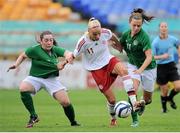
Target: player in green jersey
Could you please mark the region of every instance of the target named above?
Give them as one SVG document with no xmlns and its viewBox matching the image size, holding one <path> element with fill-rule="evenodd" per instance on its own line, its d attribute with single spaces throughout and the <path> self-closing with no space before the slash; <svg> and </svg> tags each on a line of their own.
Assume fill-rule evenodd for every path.
<svg viewBox="0 0 180 133">
<path fill-rule="evenodd" d="M 28 76 L 21 82 L 20 87 L 20 91 L 21 99 L 24 105 L 29 112 L 30 114 L 30 119 L 27 124 L 27 128 L 33 127 L 34 124 L 39 121 L 39 118 L 36 112 L 33 104 L 33 100 L 31 96 L 33 93 L 33 95 L 37 93 L 42 87 L 56 100 L 61 104 L 64 110 L 65 114 L 68 118 L 71 124 L 71 126 L 79 126 L 75 119 L 75 115 L 74 110 L 72 104 L 71 104 L 66 90 L 67 90 L 60 82 L 58 77 L 59 75 L 59 70 L 63 69 L 63 63 L 59 63 L 58 58 L 59 57 L 65 57 L 66 61 L 70 63 L 72 63 L 73 58 L 73 54 L 70 52 L 66 50 L 55 45 L 56 42 L 53 35 L 50 31 L 45 31 L 40 34 L 39 40 L 39 44 L 33 46 L 26 49 L 25 52 L 21 53 L 15 63 L 11 66 L 10 66 L 8 70 L 13 69 L 15 69 L 27 58 L 31 59 L 31 66 L 29 76 Z"/>
<path fill-rule="evenodd" d="M 151 21 L 153 18 L 153 16 L 147 16 L 144 11 L 143 9 L 137 8 L 139 9 L 134 9 L 129 18 L 129 20 L 130 30 L 129 30 L 122 34 L 120 41 L 121 46 L 120 47 L 124 49 L 127 54 L 128 58 L 128 65 L 127 63 L 129 73 L 133 79 L 134 89 L 135 87 L 136 93 L 136 95 L 141 81 L 143 92 L 143 98 L 145 102 L 146 105 L 151 103 L 152 101 L 152 95 L 154 87 L 154 85 L 156 77 L 156 63 L 152 54 L 151 45 L 149 37 L 145 31 L 142 28 L 143 23 Z M 142 108 L 137 112 L 132 112 L 132 116 L 133 122 L 131 126 L 135 127 L 139 125 L 137 113 L 140 115 L 144 112 L 145 106 Z"/>
</svg>

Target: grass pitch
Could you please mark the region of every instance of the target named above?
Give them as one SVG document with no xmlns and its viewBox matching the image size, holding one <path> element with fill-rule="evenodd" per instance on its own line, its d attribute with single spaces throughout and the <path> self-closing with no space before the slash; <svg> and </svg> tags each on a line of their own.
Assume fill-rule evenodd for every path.
<svg viewBox="0 0 180 133">
<path fill-rule="evenodd" d="M 45 132 L 43 131 L 50 132 L 148 132 L 176 132 L 180 131 L 180 94 L 175 97 L 176 102 L 178 107 L 176 111 L 170 108 L 169 103 L 168 106 L 169 112 L 165 114 L 161 113 L 160 95 L 160 91 L 155 91 L 153 97 L 153 103 L 146 107 L 145 113 L 140 117 L 139 116 L 140 123 L 139 127 L 134 128 L 130 127 L 131 121 L 131 117 L 123 119 L 118 117 L 118 127 L 109 127 L 109 121 L 110 119 L 108 114 L 106 105 L 106 101 L 104 97 L 101 93 L 96 90 L 70 90 L 69 93 L 70 98 L 75 110 L 77 121 L 82 125 L 79 127 L 71 127 L 68 120 L 65 116 L 62 108 L 53 98 L 49 96 L 49 94 L 42 90 L 33 98 L 36 111 L 40 118 L 40 122 L 35 125 L 34 127 L 29 129 L 25 128 L 26 123 L 29 119 L 29 116 L 25 108 L 21 102 L 19 92 L 17 89 L 13 90 L 8 90 L 0 89 L 0 131 L 3 132 Z M 115 94 L 116 92 L 117 101 L 122 100 L 127 100 L 127 95 L 124 91 L 118 90 L 114 90 Z M 140 92 L 139 97 L 141 96 L 141 90 Z"/>
</svg>

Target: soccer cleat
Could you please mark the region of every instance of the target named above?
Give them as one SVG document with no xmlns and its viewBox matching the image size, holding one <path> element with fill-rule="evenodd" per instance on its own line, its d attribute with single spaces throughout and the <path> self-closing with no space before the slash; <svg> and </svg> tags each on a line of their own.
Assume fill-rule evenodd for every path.
<svg viewBox="0 0 180 133">
<path fill-rule="evenodd" d="M 162 113 L 167 113 L 167 109 L 162 109 Z"/>
<path fill-rule="evenodd" d="M 139 126 L 139 122 L 137 121 L 133 121 L 131 125 L 131 127 L 138 127 Z"/>
<path fill-rule="evenodd" d="M 30 128 L 33 127 L 34 124 L 38 122 L 39 122 L 39 120 L 38 116 L 30 116 L 30 119 L 28 123 L 27 124 L 26 128 Z"/>
<path fill-rule="evenodd" d="M 71 126 L 80 126 L 80 124 L 79 124 L 75 121 L 71 123 Z"/>
<path fill-rule="evenodd" d="M 145 107 L 145 101 L 144 100 L 140 100 L 140 102 L 138 114 L 140 116 L 144 113 Z"/>
<path fill-rule="evenodd" d="M 117 124 L 117 120 L 113 118 L 112 120 L 111 118 L 110 126 L 116 126 Z"/>
<path fill-rule="evenodd" d="M 133 111 L 136 112 L 138 112 L 139 115 L 142 115 L 145 109 L 145 101 L 143 100 L 139 100 L 141 101 L 136 101 L 136 102 L 133 107 Z"/>
<path fill-rule="evenodd" d="M 177 109 L 177 107 L 173 99 L 172 99 L 170 100 L 169 100 L 171 108 L 176 109 Z"/>
</svg>

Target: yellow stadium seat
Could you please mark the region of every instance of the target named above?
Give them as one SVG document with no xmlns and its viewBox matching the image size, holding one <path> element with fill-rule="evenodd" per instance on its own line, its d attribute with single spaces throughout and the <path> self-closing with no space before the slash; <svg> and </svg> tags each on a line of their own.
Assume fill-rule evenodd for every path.
<svg viewBox="0 0 180 133">
<path fill-rule="evenodd" d="M 51 6 L 52 0 L 29 0 L 29 6 L 36 7 L 48 7 L 50 4 Z"/>
<path fill-rule="evenodd" d="M 31 20 L 32 18 L 33 13 L 34 15 L 34 8 L 26 8 L 22 14 L 21 15 L 20 20 Z"/>
<path fill-rule="evenodd" d="M 70 8 L 66 7 L 63 7 L 63 9 L 62 7 L 60 11 L 59 9 L 58 16 L 59 18 L 64 19 L 69 19 L 70 16 L 72 12 Z"/>
<path fill-rule="evenodd" d="M 0 9 L 4 4 L 5 0 L 0 0 Z"/>
<path fill-rule="evenodd" d="M 29 6 L 36 7 L 34 6 L 39 6 L 39 1 L 37 0 L 30 0 L 29 2 Z"/>
<path fill-rule="evenodd" d="M 52 3 L 49 7 L 47 11 L 47 14 L 49 18 L 53 18 L 58 17 L 58 13 L 61 8 L 62 8 L 62 5 L 58 3 Z"/>
<path fill-rule="evenodd" d="M 21 2 L 23 3 L 18 2 L 15 7 L 17 8 L 14 8 L 14 9 L 9 18 L 11 20 L 19 20 L 22 15 L 22 14 L 26 8 L 27 4 L 26 2 Z M 27 0 L 25 0 L 25 1 L 26 1 Z"/>
<path fill-rule="evenodd" d="M 3 6 L 0 11 L 0 15 L 1 13 L 0 18 L 2 20 L 8 20 L 9 17 L 11 13 L 12 13 L 15 6 L 14 7 L 14 3 L 9 2 L 5 2 Z"/>
<path fill-rule="evenodd" d="M 42 7 L 50 7 L 48 6 L 52 4 L 52 0 L 39 0 L 41 8 Z"/>
<path fill-rule="evenodd" d="M 46 12 L 47 12 L 46 8 L 36 8 L 36 10 L 34 10 L 34 14 L 32 16 L 32 20 L 46 20 L 47 19 L 47 15 Z"/>
</svg>

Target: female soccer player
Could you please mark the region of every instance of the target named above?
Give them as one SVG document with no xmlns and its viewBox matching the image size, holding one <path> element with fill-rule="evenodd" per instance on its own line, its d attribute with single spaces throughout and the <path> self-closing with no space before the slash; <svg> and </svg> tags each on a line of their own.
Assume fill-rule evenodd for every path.
<svg viewBox="0 0 180 133">
<path fill-rule="evenodd" d="M 161 22 L 159 26 L 159 28 L 160 34 L 154 39 L 152 44 L 153 46 L 153 50 L 155 57 L 155 58 L 157 61 L 157 84 L 159 85 L 161 92 L 161 96 L 162 112 L 165 113 L 167 112 L 167 108 L 166 104 L 168 100 L 169 101 L 172 108 L 174 109 L 178 108 L 177 107 L 173 99 L 176 94 L 180 91 L 180 77 L 179 77 L 176 65 L 175 53 L 180 56 L 180 41 L 176 38 L 174 36 L 168 35 L 168 26 L 166 22 Z M 172 89 L 169 95 L 168 97 L 168 92 L 169 88 L 168 87 L 168 82 L 170 81 L 173 83 L 174 89 Z M 177 53 L 176 51 L 177 47 L 179 52 Z"/>
<path fill-rule="evenodd" d="M 133 82 L 135 90 L 137 91 L 141 81 L 143 92 L 143 98 L 145 102 L 146 105 L 151 103 L 152 101 L 152 96 L 154 88 L 154 85 L 156 77 L 156 63 L 154 59 L 152 54 L 151 45 L 149 37 L 145 31 L 142 28 L 143 23 L 147 21 L 148 22 L 152 20 L 154 16 L 147 16 L 144 11 L 143 9 L 137 8 L 139 9 L 134 9 L 129 18 L 129 20 L 130 30 L 129 30 L 122 34 L 120 41 L 121 47 L 126 51 L 128 58 L 128 70 L 130 75 L 133 79 Z M 136 127 L 134 126 L 138 126 L 139 122 L 138 121 L 138 117 L 136 112 L 132 112 L 132 117 L 133 121 L 131 126 Z M 137 113 L 141 116 L 145 108 L 141 108 L 141 110 Z"/>
<path fill-rule="evenodd" d="M 10 66 L 8 70 L 13 69 L 15 69 L 27 58 L 31 59 L 31 63 L 32 63 L 30 70 L 29 76 L 28 76 L 22 81 L 20 85 L 20 89 L 21 99 L 24 105 L 29 112 L 30 114 L 30 119 L 26 127 L 28 128 L 33 127 L 33 125 L 39 121 L 38 115 L 37 114 L 34 108 L 33 101 L 31 94 L 35 95 L 42 87 L 56 100 L 62 105 L 63 109 L 71 124 L 71 126 L 79 126 L 75 119 L 75 115 L 73 107 L 69 100 L 66 87 L 61 84 L 58 78 L 59 74 L 59 70 L 63 69 L 63 65 L 59 63 L 58 58 L 59 57 L 65 57 L 67 61 L 67 62 L 72 63 L 71 62 L 73 58 L 73 54 L 64 49 L 54 45 L 56 42 L 53 35 L 50 31 L 45 31 L 40 34 L 40 38 L 39 42 L 40 44 L 27 48 L 25 52 L 21 53 L 15 63 L 11 66 Z"/>
<path fill-rule="evenodd" d="M 108 108 L 111 116 L 111 123 L 109 123 L 113 126 L 116 125 L 116 121 L 114 108 L 116 100 L 115 101 L 115 96 L 110 88 L 113 83 L 119 74 L 122 77 L 123 81 L 124 87 L 132 103 L 133 107 L 134 111 L 135 110 L 140 107 L 143 106 L 143 101 L 136 101 L 135 91 L 133 87 L 133 83 L 131 78 L 128 74 L 128 72 L 124 64 L 117 58 L 111 55 L 108 48 L 108 46 L 110 40 L 114 47 L 117 46 L 113 44 L 119 44 L 118 38 L 108 29 L 101 28 L 101 24 L 100 23 L 97 19 L 93 18 L 92 17 L 89 21 L 88 26 L 88 30 L 79 40 L 74 51 L 74 57 L 76 57 L 82 54 L 82 59 L 83 65 L 87 71 L 91 72 L 91 73 L 99 89 L 106 98 L 108 102 L 107 103 Z M 121 51 L 121 48 L 118 49 Z"/>
</svg>

